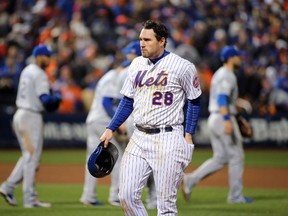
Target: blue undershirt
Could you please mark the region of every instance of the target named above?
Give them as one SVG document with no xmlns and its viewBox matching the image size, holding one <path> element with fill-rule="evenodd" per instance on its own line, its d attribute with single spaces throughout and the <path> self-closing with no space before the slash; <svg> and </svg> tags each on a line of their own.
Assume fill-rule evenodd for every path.
<svg viewBox="0 0 288 216">
<path fill-rule="evenodd" d="M 121 100 L 112 119 L 110 123 L 107 127 L 113 131 L 117 130 L 126 120 L 129 117 L 133 110 L 133 106 L 134 100 L 125 96 L 121 99 Z"/>
<path fill-rule="evenodd" d="M 159 57 L 155 59 L 148 59 L 154 64 L 158 62 L 158 61 L 169 54 L 171 53 L 169 52 L 165 50 L 164 49 L 164 53 Z"/>
<path fill-rule="evenodd" d="M 186 117 L 186 123 L 185 132 L 191 134 L 195 134 L 195 132 L 197 124 L 200 111 L 200 97 L 197 98 L 192 100 L 188 100 L 188 103 Z"/>
<path fill-rule="evenodd" d="M 109 97 L 103 97 L 102 102 L 102 104 L 106 112 L 111 119 L 114 116 L 115 112 L 114 108 L 113 107 L 113 98 Z"/>
</svg>

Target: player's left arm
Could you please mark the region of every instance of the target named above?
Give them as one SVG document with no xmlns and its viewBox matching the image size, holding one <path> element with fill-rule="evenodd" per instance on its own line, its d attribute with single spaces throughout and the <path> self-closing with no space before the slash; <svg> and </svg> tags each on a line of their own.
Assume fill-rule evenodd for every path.
<svg viewBox="0 0 288 216">
<path fill-rule="evenodd" d="M 193 143 L 193 136 L 195 133 L 199 115 L 200 111 L 200 96 L 195 99 L 191 100 L 188 100 L 188 103 L 186 117 L 185 138 L 187 143 Z"/>
<path fill-rule="evenodd" d="M 193 135 L 195 132 L 197 124 L 200 111 L 200 96 L 202 92 L 200 86 L 199 77 L 198 79 L 197 71 L 195 67 L 192 63 L 188 63 L 185 71 L 180 81 L 181 85 L 182 85 L 186 95 L 187 95 L 188 101 L 187 105 L 188 104 L 186 116 L 185 137 L 187 143 L 193 143 Z"/>
</svg>

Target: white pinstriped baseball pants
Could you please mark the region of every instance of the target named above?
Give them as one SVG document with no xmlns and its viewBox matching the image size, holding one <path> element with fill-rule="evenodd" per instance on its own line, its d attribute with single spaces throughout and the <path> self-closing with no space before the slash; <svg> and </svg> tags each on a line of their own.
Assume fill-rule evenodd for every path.
<svg viewBox="0 0 288 216">
<path fill-rule="evenodd" d="M 146 210 L 141 200 L 141 194 L 143 189 L 150 174 L 153 173 L 157 194 L 157 203 L 158 215 L 174 216 L 177 215 L 177 209 L 176 204 L 177 196 L 177 192 L 183 178 L 185 169 L 191 161 L 194 145 L 192 144 L 187 144 L 183 135 L 183 127 L 181 126 L 173 127 L 173 132 L 162 132 L 158 134 L 147 134 L 136 129 L 135 129 L 133 134 L 123 156 L 120 169 L 120 187 L 119 196 L 122 208 L 126 216 L 144 216 L 148 215 Z"/>
</svg>

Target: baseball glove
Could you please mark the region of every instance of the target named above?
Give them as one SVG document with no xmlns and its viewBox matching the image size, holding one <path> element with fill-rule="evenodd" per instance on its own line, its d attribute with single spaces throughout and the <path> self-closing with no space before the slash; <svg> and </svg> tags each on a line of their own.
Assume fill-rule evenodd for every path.
<svg viewBox="0 0 288 216">
<path fill-rule="evenodd" d="M 43 106 L 45 106 L 45 110 L 48 112 L 53 112 L 57 111 L 57 110 L 59 107 L 62 100 L 62 97 L 60 92 L 51 93 L 53 92 L 51 92 L 50 96 L 51 98 L 51 102 L 48 103 Z"/>
<path fill-rule="evenodd" d="M 242 137 L 249 138 L 251 138 L 253 135 L 253 129 L 250 124 L 243 116 L 239 115 L 237 115 L 236 118 Z"/>
</svg>

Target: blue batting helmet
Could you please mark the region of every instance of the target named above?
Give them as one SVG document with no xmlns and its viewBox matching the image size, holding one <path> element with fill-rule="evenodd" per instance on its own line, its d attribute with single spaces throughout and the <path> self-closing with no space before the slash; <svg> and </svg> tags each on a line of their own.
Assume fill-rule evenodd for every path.
<svg viewBox="0 0 288 216">
<path fill-rule="evenodd" d="M 119 152 L 115 145 L 110 142 L 109 143 L 107 148 L 104 148 L 104 142 L 101 142 L 90 156 L 87 163 L 88 171 L 89 169 L 90 174 L 96 178 L 100 178 L 104 177 L 108 175 L 112 172 L 114 166 L 118 158 L 119 154 Z"/>
</svg>

